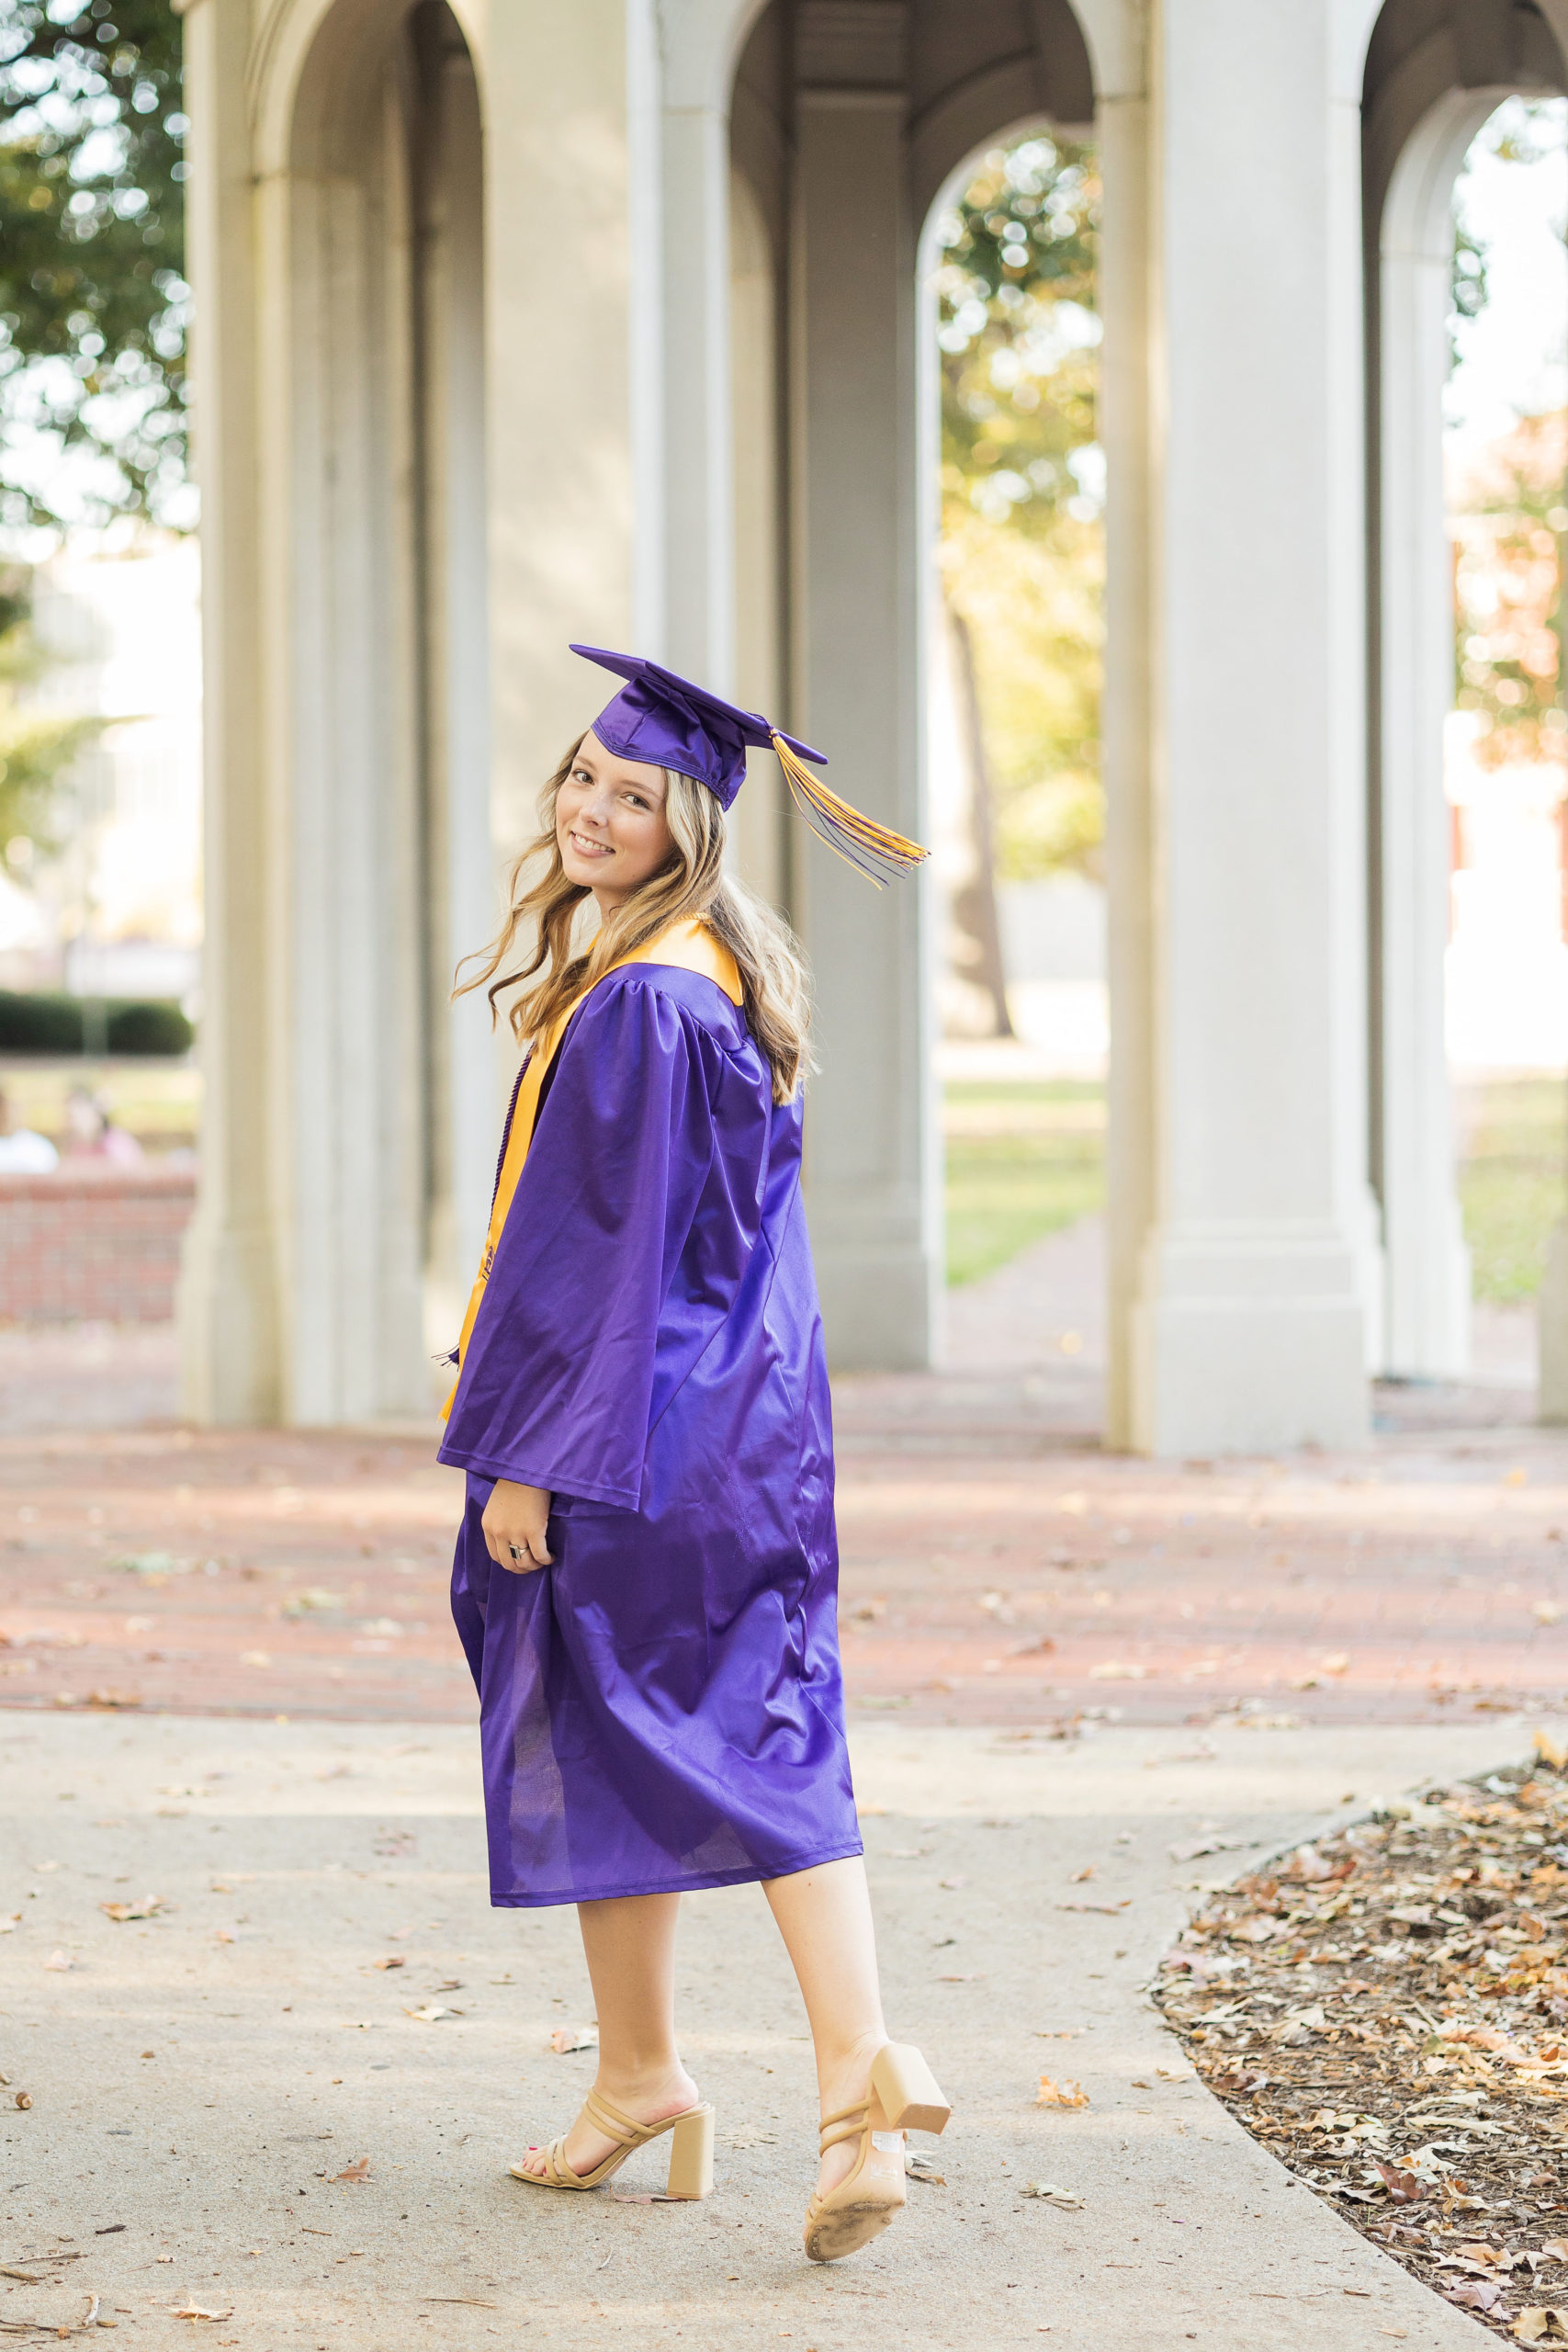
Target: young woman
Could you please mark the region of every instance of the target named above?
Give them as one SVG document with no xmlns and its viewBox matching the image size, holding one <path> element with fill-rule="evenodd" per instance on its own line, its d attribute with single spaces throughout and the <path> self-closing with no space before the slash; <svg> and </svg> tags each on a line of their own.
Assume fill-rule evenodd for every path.
<svg viewBox="0 0 1568 2352">
<path fill-rule="evenodd" d="M 596 2188 L 646 2141 L 671 2134 L 670 2194 L 701 2198 L 711 2187 L 713 2117 L 678 2054 L 673 2010 L 673 1939 L 682 1891 L 761 1881 L 796 1972 L 813 2036 L 822 2113 L 820 2177 L 806 2219 L 807 2256 L 830 2261 L 864 2245 L 905 2202 L 903 2129 L 942 2130 L 949 2109 L 919 2052 L 887 2040 L 846 1745 L 838 1649 L 830 1412 L 818 1308 L 798 1185 L 807 989 L 796 947 L 781 922 L 724 871 L 725 814 L 744 775 L 746 743 L 773 741 L 811 823 L 870 871 L 897 871 L 923 854 L 843 807 L 800 763 L 821 756 L 651 663 L 576 647 L 627 681 L 545 787 L 541 832 L 513 870 L 511 913 L 469 987 L 525 988 L 510 1018 L 531 1049 L 513 1101 L 486 1250 L 464 1327 L 442 1458 L 468 1473 L 454 1569 L 453 1610 L 479 1690 L 492 1894 L 496 1905 L 577 1905 L 600 2029 L 597 2080 L 571 2130 L 510 2167 L 519 2181 L 560 2190 Z M 600 923 L 585 953 L 573 949 L 574 922 L 592 896 Z"/>
</svg>

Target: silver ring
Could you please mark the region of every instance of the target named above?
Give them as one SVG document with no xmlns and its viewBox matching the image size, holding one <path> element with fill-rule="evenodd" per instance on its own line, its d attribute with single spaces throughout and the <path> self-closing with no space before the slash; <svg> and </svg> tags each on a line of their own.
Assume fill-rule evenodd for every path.
<svg viewBox="0 0 1568 2352">
<path fill-rule="evenodd" d="M 509 1544 L 509 1550 L 511 1556 L 514 1562 L 521 1562 L 524 1555 L 515 1544 Z"/>
</svg>

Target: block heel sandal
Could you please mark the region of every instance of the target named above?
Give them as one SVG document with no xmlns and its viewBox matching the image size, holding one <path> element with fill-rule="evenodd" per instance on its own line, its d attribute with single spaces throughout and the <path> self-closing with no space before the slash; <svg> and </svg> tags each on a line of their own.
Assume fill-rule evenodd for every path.
<svg viewBox="0 0 1568 2352">
<path fill-rule="evenodd" d="M 869 2098 L 824 2120 L 820 2132 L 820 2151 L 858 2137 L 860 2154 L 846 2177 L 825 2194 L 814 2193 L 807 2211 L 803 2239 L 807 2258 L 818 2264 L 837 2260 L 860 2249 L 890 2222 L 907 2200 L 903 2130 L 915 2129 L 940 2134 L 952 2111 L 920 2052 L 910 2045 L 885 2043 L 872 2063 Z"/>
<path fill-rule="evenodd" d="M 534 2175 L 518 2163 L 508 2167 L 512 2176 L 534 2187 L 570 2190 L 592 2190 L 609 2178 L 637 2149 L 667 2133 L 671 2143 L 665 2196 L 672 2199 L 701 2199 L 710 2195 L 713 2185 L 714 2109 L 703 2102 L 675 2116 L 649 2124 L 637 2122 L 592 2088 L 587 2096 L 579 2120 L 586 2120 L 597 2132 L 617 2143 L 611 2154 L 589 2172 L 578 2175 L 566 2161 L 567 2133 L 544 2148 L 545 2175 Z"/>
</svg>

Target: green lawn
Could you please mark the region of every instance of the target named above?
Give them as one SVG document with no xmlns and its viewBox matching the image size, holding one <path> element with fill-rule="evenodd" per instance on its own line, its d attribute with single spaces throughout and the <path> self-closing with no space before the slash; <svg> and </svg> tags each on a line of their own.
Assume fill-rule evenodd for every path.
<svg viewBox="0 0 1568 2352">
<path fill-rule="evenodd" d="M 1063 1081 L 1024 1084 L 952 1082 L 945 1089 L 947 1271 L 950 1285 L 970 1282 L 1007 1262 L 1032 1242 L 1102 1205 L 1104 1192 L 1104 1088 L 1096 1082 Z"/>
<path fill-rule="evenodd" d="M 965 1283 L 1001 1266 L 1041 1237 L 1102 1205 L 1104 1191 L 1104 1089 L 1089 1081 L 1025 1084 L 952 1082 L 943 1096 L 947 1159 L 946 1210 L 948 1281 Z M 1456 1093 L 1461 1196 L 1478 1300 L 1505 1305 L 1527 1301 L 1539 1290 L 1548 1235 L 1568 1213 L 1568 1090 L 1560 1080 L 1543 1077 L 1467 1081 Z"/>
<path fill-rule="evenodd" d="M 1534 1296 L 1540 1287 L 1547 1239 L 1552 1227 L 1568 1213 L 1568 1091 L 1559 1079 L 1531 1078 L 1467 1081 L 1456 1094 L 1461 1158 L 1460 1189 L 1466 1237 L 1472 1253 L 1472 1281 L 1475 1298 L 1501 1305 L 1517 1304 Z"/>
</svg>

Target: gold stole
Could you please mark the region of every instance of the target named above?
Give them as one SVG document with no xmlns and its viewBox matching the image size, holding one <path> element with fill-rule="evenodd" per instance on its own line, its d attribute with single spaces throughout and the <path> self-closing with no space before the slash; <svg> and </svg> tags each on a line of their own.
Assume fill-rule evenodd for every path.
<svg viewBox="0 0 1568 2352">
<path fill-rule="evenodd" d="M 580 991 L 536 1042 L 519 1085 L 495 1193 L 485 1248 L 466 1313 L 457 1347 L 459 1367 L 464 1359 L 493 1263 L 496 1250 L 529 1150 L 542 1090 L 572 1016 L 592 990 L 612 973 L 637 964 L 657 964 L 695 973 L 713 979 L 738 1007 L 743 1002 L 743 989 L 733 955 L 698 918 L 684 918 L 610 966 L 590 987 Z M 441 1410 L 443 1420 L 449 1415 L 457 1385 Z"/>
</svg>

